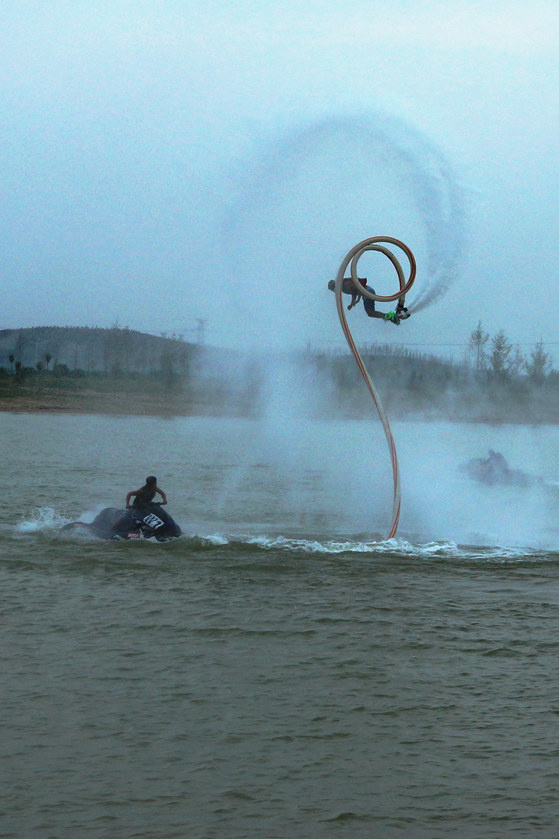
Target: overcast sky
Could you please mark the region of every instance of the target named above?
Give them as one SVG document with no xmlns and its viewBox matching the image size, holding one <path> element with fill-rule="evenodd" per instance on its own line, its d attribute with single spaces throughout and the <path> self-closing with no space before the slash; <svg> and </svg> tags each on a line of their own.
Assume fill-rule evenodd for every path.
<svg viewBox="0 0 559 839">
<path fill-rule="evenodd" d="M 2 206 L 0 217 L 2 292 L 0 328 L 52 325 L 125 326 L 142 331 L 176 333 L 193 340 L 198 319 L 206 320 L 206 340 L 213 344 L 343 346 L 334 297 L 327 288 L 347 250 L 363 238 L 383 234 L 403 239 L 416 253 L 419 274 L 408 303 L 424 290 L 449 286 L 445 293 L 398 328 L 366 318 L 361 306 L 349 314 L 358 341 L 395 341 L 422 345 L 466 344 L 479 319 L 491 335 L 501 329 L 526 352 L 542 337 L 559 365 L 558 249 L 559 143 L 559 3 L 542 1 L 330 0 L 203 0 L 27 2 L 4 4 L 0 34 L 0 111 Z M 371 259 L 361 269 L 384 294 L 396 289 L 388 268 Z"/>
</svg>

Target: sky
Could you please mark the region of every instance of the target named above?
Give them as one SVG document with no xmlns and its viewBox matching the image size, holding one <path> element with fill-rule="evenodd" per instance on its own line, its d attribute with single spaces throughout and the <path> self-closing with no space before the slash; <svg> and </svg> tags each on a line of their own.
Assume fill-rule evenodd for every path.
<svg viewBox="0 0 559 839">
<path fill-rule="evenodd" d="M 348 313 L 357 342 L 399 343 L 447 357 L 462 357 L 478 321 L 492 337 L 500 330 L 526 354 L 542 339 L 559 367 L 558 252 L 553 238 L 559 227 L 559 64 L 555 56 L 559 33 L 559 6 L 555 1 L 475 0 L 306 0 L 104 1 L 21 0 L 4 8 L 0 33 L 1 329 L 49 325 L 110 327 L 116 324 L 145 332 L 175 334 L 194 341 L 202 320 L 206 343 L 227 347 L 343 348 L 334 295 L 326 289 L 348 251 L 366 237 L 385 235 L 404 240 L 417 257 L 417 279 L 407 301 L 413 311 L 414 297 L 429 301 L 398 327 L 367 319 L 361 306 Z M 395 292 L 396 276 L 381 254 L 366 254 L 358 268 L 382 294 Z"/>
</svg>

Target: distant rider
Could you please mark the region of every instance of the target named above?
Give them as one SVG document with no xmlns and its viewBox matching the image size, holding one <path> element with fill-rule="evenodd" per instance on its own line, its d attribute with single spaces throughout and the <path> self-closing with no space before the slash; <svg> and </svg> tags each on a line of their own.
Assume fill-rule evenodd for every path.
<svg viewBox="0 0 559 839">
<path fill-rule="evenodd" d="M 128 492 L 126 498 L 126 507 L 128 510 L 132 506 L 137 509 L 143 509 L 152 502 L 157 492 L 162 498 L 161 504 L 167 504 L 167 498 L 165 493 L 157 485 L 157 478 L 153 475 L 147 477 L 144 486 L 137 490 Z M 130 499 L 135 495 L 133 505 L 130 504 Z"/>
<path fill-rule="evenodd" d="M 410 315 L 404 304 L 403 300 L 399 299 L 395 312 L 385 312 L 376 311 L 375 302 L 373 299 L 363 296 L 363 303 L 367 316 L 380 319 L 399 325 L 401 320 L 408 319 Z M 348 309 L 349 310 L 358 303 L 362 296 L 356 286 L 351 277 L 343 279 L 342 286 L 342 292 L 351 295 L 352 299 Z M 335 281 L 331 280 L 328 284 L 329 290 L 335 291 L 336 285 Z M 363 286 L 367 286 L 367 279 L 359 277 L 359 281 Z M 368 289 L 374 294 L 374 289 Z"/>
</svg>

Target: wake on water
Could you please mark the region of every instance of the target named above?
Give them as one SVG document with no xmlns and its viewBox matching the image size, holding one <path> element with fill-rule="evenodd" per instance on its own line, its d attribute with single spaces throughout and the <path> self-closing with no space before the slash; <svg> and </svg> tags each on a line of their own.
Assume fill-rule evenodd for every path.
<svg viewBox="0 0 559 839">
<path fill-rule="evenodd" d="M 58 513 L 51 507 L 36 508 L 29 517 L 19 521 L 12 531 L 12 537 L 17 539 L 46 540 L 52 545 L 57 543 L 62 551 L 65 545 L 72 553 L 76 546 L 85 544 L 102 545 L 110 550 L 124 545 L 134 551 L 142 550 L 142 545 L 183 557 L 227 556 L 232 555 L 240 561 L 251 556 L 271 554 L 285 558 L 340 558 L 397 560 L 460 561 L 499 563 L 514 563 L 546 559 L 559 559 L 559 553 L 542 547 L 502 545 L 465 545 L 447 539 L 422 542 L 399 537 L 387 539 L 371 534 L 341 535 L 336 538 L 311 535 L 307 538 L 272 534 L 214 532 L 210 533 L 186 533 L 170 542 L 160 543 L 152 539 L 144 539 L 127 542 L 107 542 L 96 537 L 88 528 L 65 531 L 64 526 L 72 520 Z M 94 517 L 95 511 L 84 515 L 84 520 Z M 103 558 L 108 556 L 104 549 Z"/>
</svg>

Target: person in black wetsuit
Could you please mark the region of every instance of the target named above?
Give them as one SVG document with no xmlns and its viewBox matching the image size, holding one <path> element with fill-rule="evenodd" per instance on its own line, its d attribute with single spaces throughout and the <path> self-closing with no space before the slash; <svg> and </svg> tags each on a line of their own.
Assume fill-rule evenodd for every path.
<svg viewBox="0 0 559 839">
<path fill-rule="evenodd" d="M 351 277 L 345 277 L 342 283 L 342 292 L 351 295 L 351 302 L 347 310 L 353 308 L 362 298 L 364 308 L 368 317 L 376 318 L 399 325 L 402 320 L 407 319 L 410 315 L 404 304 L 403 299 L 399 299 L 395 312 L 388 312 L 386 313 L 376 310 L 375 300 L 361 295 L 354 283 Z M 367 286 L 367 278 L 358 278 L 361 284 L 369 289 L 374 294 L 375 290 Z M 336 282 L 332 280 L 327 284 L 330 290 L 335 292 Z"/>
<path fill-rule="evenodd" d="M 132 506 L 137 509 L 142 509 L 152 502 L 157 492 L 162 498 L 161 504 L 167 504 L 167 498 L 165 493 L 157 485 L 157 478 L 153 475 L 147 477 L 144 486 L 137 490 L 128 492 L 126 498 L 126 507 L 128 510 Z M 129 500 L 135 495 L 133 504 L 131 505 Z"/>
</svg>

